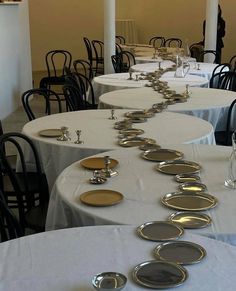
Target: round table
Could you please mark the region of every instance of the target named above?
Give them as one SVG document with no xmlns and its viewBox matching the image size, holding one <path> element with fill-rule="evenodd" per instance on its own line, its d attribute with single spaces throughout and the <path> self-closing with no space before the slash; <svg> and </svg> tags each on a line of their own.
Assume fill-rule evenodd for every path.
<svg viewBox="0 0 236 291">
<path fill-rule="evenodd" d="M 0 289 L 6 291 L 24 291 L 28 290 L 41 291 L 76 291 L 78 290 L 89 291 L 95 290 L 92 285 L 92 279 L 96 274 L 109 271 L 118 272 L 124 274 L 127 278 L 127 284 L 124 291 L 147 290 L 147 289 L 137 285 L 132 278 L 132 272 L 135 266 L 145 261 L 154 259 L 152 252 L 157 243 L 141 239 L 135 233 L 136 226 L 101 226 L 99 227 L 88 227 L 67 229 L 41 233 L 6 242 L 0 244 L 1 272 L 1 285 Z M 186 232 L 181 240 L 186 240 L 201 245 L 206 251 L 207 255 L 200 263 L 190 266 L 186 266 L 189 276 L 185 283 L 180 287 L 182 291 L 193 291 L 198 290 L 201 284 L 201 291 L 210 291 L 215 290 L 216 286 L 220 290 L 234 290 L 236 283 L 235 269 L 236 253 L 236 248 L 218 241 Z M 209 276 L 209 270 L 214 270 L 215 276 Z M 177 290 L 172 288 L 168 290 Z"/>
<path fill-rule="evenodd" d="M 50 187 L 52 186 L 56 178 L 62 170 L 73 162 L 86 157 L 109 150 L 120 148 L 117 141 L 118 131 L 114 129 L 114 120 L 108 119 L 111 115 L 110 110 L 86 110 L 84 111 L 70 112 L 51 115 L 36 119 L 26 124 L 23 128 L 23 133 L 30 137 L 35 143 L 39 151 L 41 157 L 43 168 L 47 176 Z M 215 143 L 213 128 L 211 124 L 201 119 L 187 115 L 169 112 L 164 112 L 154 116 L 144 123 L 135 124 L 133 127 L 142 128 L 145 132 L 144 136 L 155 139 L 159 144 L 166 144 L 170 142 L 183 143 L 206 143 L 210 144 Z M 60 128 L 63 126 L 67 126 L 69 130 L 71 139 L 70 141 L 59 141 L 55 138 L 49 138 L 40 136 L 38 131 L 51 128 Z M 75 131 L 79 129 L 82 130 L 81 139 L 85 143 L 81 144 L 75 144 L 77 137 Z M 128 110 L 116 110 L 115 114 L 119 121 L 124 118 L 124 114 Z M 28 165 L 31 163 L 31 158 L 29 157 Z M 27 148 L 24 153 L 27 155 Z M 165 125 L 165 131 L 162 130 Z"/>
<path fill-rule="evenodd" d="M 143 54 L 141 55 L 143 56 L 138 55 L 140 56 L 135 56 L 136 64 L 149 63 L 151 63 L 155 62 L 156 63 L 160 58 L 161 57 L 156 58 L 153 58 L 153 52 L 151 55 L 151 53 L 149 54 L 145 53 Z M 185 57 L 185 60 L 189 62 L 196 62 L 196 59 L 191 57 Z"/>
<path fill-rule="evenodd" d="M 198 62 L 199 63 L 193 62 L 189 62 L 190 68 L 188 74 L 192 75 L 196 75 L 207 78 L 209 80 L 210 80 L 213 70 L 219 65 L 217 64 L 208 63 Z M 148 73 L 156 71 L 158 68 L 158 63 L 153 62 L 151 63 L 147 63 L 137 64 L 131 67 L 134 71 L 139 72 L 143 72 Z M 164 69 L 168 68 L 174 65 L 174 63 L 170 61 L 161 61 L 161 68 Z M 199 65 L 199 70 L 198 68 Z"/>
<path fill-rule="evenodd" d="M 112 91 L 121 89 L 136 88 L 140 88 L 145 86 L 148 84 L 148 80 L 128 80 L 129 76 L 129 73 L 118 73 L 114 74 L 111 74 L 99 76 L 93 79 L 93 85 L 96 102 L 97 104 L 99 101 L 99 97 L 103 94 Z M 187 84 L 192 87 L 194 86 L 199 87 L 208 87 L 209 81 L 205 78 L 200 76 L 192 75 L 188 75 L 183 78 L 174 78 L 174 72 L 167 72 L 159 79 L 162 81 L 167 81 L 170 87 L 180 86 L 184 86 Z M 133 73 L 133 78 L 135 79 L 139 73 Z"/>
<path fill-rule="evenodd" d="M 145 221 L 167 220 L 168 216 L 177 211 L 166 207 L 161 203 L 161 199 L 165 194 L 178 191 L 179 184 L 175 181 L 173 176 L 161 173 L 155 169 L 157 163 L 146 160 L 140 157 L 141 150 L 137 149 L 122 149 L 98 155 L 100 156 L 109 155 L 111 158 L 116 159 L 119 163 L 116 169 L 120 175 L 108 179 L 107 183 L 100 185 L 92 185 L 88 181 L 92 176 L 92 171 L 86 169 L 82 167 L 79 161 L 66 168 L 57 179 L 51 194 L 48 212 L 47 225 L 47 230 L 86 225 L 121 224 L 141 224 Z M 218 198 L 218 204 L 215 208 L 205 211 L 212 219 L 212 224 L 206 228 L 190 230 L 191 232 L 204 235 L 236 245 L 236 226 L 235 222 L 236 204 L 236 197 L 234 189 L 229 189 L 224 186 L 224 182 L 228 174 L 228 164 L 231 148 L 227 147 L 193 144 L 195 145 L 166 145 L 165 148 L 177 150 L 184 154 L 184 159 L 199 163 L 202 167 L 200 174 L 201 180 L 208 188 L 207 192 Z M 80 202 L 80 195 L 87 191 L 95 190 L 98 189 L 104 189 L 118 191 L 124 195 L 124 199 L 117 205 L 106 207 L 95 207 L 86 205 Z"/>
<path fill-rule="evenodd" d="M 208 121 L 212 124 L 215 130 L 225 130 L 228 110 L 230 105 L 236 97 L 236 92 L 227 90 L 192 87 L 190 98 L 184 103 L 177 103 L 173 105 L 169 105 L 166 110 L 174 112 L 184 113 L 198 117 Z M 162 94 L 155 91 L 151 88 L 143 88 L 118 90 L 106 93 L 100 96 L 98 108 L 103 109 L 110 109 L 108 108 L 120 109 L 124 108 L 131 109 L 146 109 L 151 108 L 153 104 L 165 101 Z M 178 92 L 176 93 L 183 93 L 186 88 L 176 87 L 172 88 Z"/>
</svg>

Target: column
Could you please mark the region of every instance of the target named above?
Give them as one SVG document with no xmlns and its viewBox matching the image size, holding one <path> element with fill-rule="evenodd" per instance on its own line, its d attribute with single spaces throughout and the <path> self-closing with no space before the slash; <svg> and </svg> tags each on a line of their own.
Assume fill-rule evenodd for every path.
<svg viewBox="0 0 236 291">
<path fill-rule="evenodd" d="M 105 74 L 113 73 L 114 71 L 113 66 L 111 60 L 111 55 L 115 55 L 115 0 L 104 0 L 104 68 Z"/>
<path fill-rule="evenodd" d="M 218 10 L 218 0 L 207 0 L 206 7 L 206 18 L 205 37 L 205 46 L 204 50 L 216 50 L 217 30 Z M 209 55 L 206 55 L 204 59 L 205 62 L 213 62 L 214 57 Z"/>
</svg>

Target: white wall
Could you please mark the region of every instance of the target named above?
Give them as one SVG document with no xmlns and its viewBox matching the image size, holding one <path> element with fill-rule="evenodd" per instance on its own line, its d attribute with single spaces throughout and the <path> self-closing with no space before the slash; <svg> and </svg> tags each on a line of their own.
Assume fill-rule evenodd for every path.
<svg viewBox="0 0 236 291">
<path fill-rule="evenodd" d="M 28 11 L 28 0 L 24 0 L 22 3 L 16 4 L 0 4 L 0 78 L 0 119 L 4 118 L 16 109 L 19 105 L 21 101 L 20 96 L 22 92 L 28 89 L 32 86 L 31 57 L 29 43 L 30 45 L 29 32 L 29 27 L 27 15 Z"/>
</svg>

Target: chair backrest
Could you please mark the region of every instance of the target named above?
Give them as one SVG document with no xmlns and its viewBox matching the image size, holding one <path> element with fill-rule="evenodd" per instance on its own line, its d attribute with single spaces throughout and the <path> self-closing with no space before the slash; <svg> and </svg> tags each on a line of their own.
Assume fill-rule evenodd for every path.
<svg viewBox="0 0 236 291">
<path fill-rule="evenodd" d="M 223 89 L 232 91 L 236 91 L 236 71 L 228 71 L 226 72 L 222 72 L 220 76 L 220 85 L 219 89 Z"/>
<path fill-rule="evenodd" d="M 219 56 L 218 52 L 214 50 L 203 50 L 205 51 L 201 52 L 201 56 L 204 62 L 204 57 L 207 55 L 211 55 L 213 59 L 213 61 L 215 64 Z"/>
<path fill-rule="evenodd" d="M 104 42 L 99 40 L 92 40 L 92 45 L 94 49 L 96 60 L 99 61 L 103 62 L 104 54 Z"/>
<path fill-rule="evenodd" d="M 149 44 L 153 46 L 155 48 L 163 47 L 165 44 L 165 38 L 160 36 L 155 36 L 153 37 L 149 40 Z"/>
<path fill-rule="evenodd" d="M 22 227 L 24 228 L 26 224 L 25 218 L 25 214 L 34 207 L 38 205 L 45 205 L 49 199 L 49 195 L 48 186 L 45 174 L 42 172 L 40 159 L 36 148 L 33 142 L 25 135 L 21 133 L 15 132 L 4 133 L 0 138 L 0 159 L 5 170 L 9 178 L 13 188 L 16 195 L 18 212 L 19 212 L 19 220 Z M 6 145 L 13 147 L 18 157 L 19 168 L 16 172 L 11 166 L 8 160 L 4 148 L 5 150 Z M 27 161 L 28 154 L 25 158 L 24 152 L 26 147 L 27 150 L 32 159 L 32 163 L 34 164 L 34 171 L 30 170 Z M 33 184 L 34 190 L 32 190 L 32 181 L 30 180 L 34 177 Z"/>
<path fill-rule="evenodd" d="M 227 145 L 231 145 L 231 139 L 232 131 L 235 131 L 236 130 L 236 126 L 235 125 L 232 129 L 232 120 L 236 119 L 234 118 L 232 118 L 232 116 L 236 109 L 234 108 L 236 103 L 236 98 L 231 104 L 229 108 L 227 116 L 226 128 L 225 139 L 225 143 L 223 144 Z"/>
<path fill-rule="evenodd" d="M 83 95 L 76 80 L 71 77 L 69 81 L 69 79 L 67 79 L 66 83 L 63 87 L 63 92 L 68 106 L 70 111 L 72 111 L 85 110 L 86 108 Z"/>
<path fill-rule="evenodd" d="M 178 38 L 169 38 L 165 40 L 165 42 L 164 46 L 169 47 L 177 47 L 181 48 L 182 46 L 182 40 Z"/>
<path fill-rule="evenodd" d="M 229 62 L 231 66 L 231 70 L 236 70 L 236 55 L 235 55 L 232 57 L 231 58 Z"/>
<path fill-rule="evenodd" d="M 22 236 L 23 236 L 23 230 L 22 230 L 20 225 L 15 216 L 9 208 L 6 202 L 3 194 L 1 190 L 0 191 L 0 241 L 3 242 L 12 239 L 18 238 Z"/>
<path fill-rule="evenodd" d="M 89 39 L 85 37 L 83 37 L 83 38 L 85 45 L 87 53 L 87 57 L 89 62 L 92 67 L 93 65 L 93 52 L 92 45 Z"/>
<path fill-rule="evenodd" d="M 75 72 L 82 74 L 87 77 L 90 81 L 93 79 L 93 73 L 91 65 L 88 61 L 82 59 L 78 59 L 73 62 L 73 65 Z"/>
<path fill-rule="evenodd" d="M 123 72 L 128 72 L 131 67 L 136 64 L 136 61 L 134 56 L 131 52 L 127 51 L 123 51 L 121 52 L 123 67 Z"/>
<path fill-rule="evenodd" d="M 45 58 L 48 75 L 48 77 L 60 77 L 65 75 L 65 67 L 69 68 L 71 67 L 72 57 L 71 53 L 69 51 L 65 50 L 51 50 L 46 54 Z"/>
<path fill-rule="evenodd" d="M 52 111 L 51 101 L 57 101 L 57 103 L 53 108 L 56 113 L 62 113 L 61 100 L 57 93 L 51 90 L 43 88 L 36 88 L 34 89 L 30 89 L 23 93 L 21 98 L 23 106 L 28 117 L 30 121 L 36 118 L 36 116 L 35 112 L 39 112 L 39 102 L 36 101 L 38 100 L 43 101 L 46 105 L 47 110 L 46 114 L 49 115 L 53 112 Z M 40 116 L 45 115 L 45 108 L 44 106 L 40 115 Z"/>
<path fill-rule="evenodd" d="M 113 55 L 112 54 L 111 59 L 115 73 L 121 73 L 122 71 L 123 65 L 122 56 L 120 52 L 119 54 Z"/>
<path fill-rule="evenodd" d="M 201 55 L 204 50 L 204 47 L 202 43 L 200 42 L 196 43 L 194 43 L 190 45 L 189 50 L 192 58 L 195 58 L 197 62 L 202 62 L 203 60 L 203 59 L 202 55 Z"/>
<path fill-rule="evenodd" d="M 220 84 L 219 85 L 220 75 L 223 73 L 227 71 L 229 71 L 230 67 L 230 64 L 226 63 L 222 64 L 220 64 L 216 66 L 212 73 L 212 75 L 209 83 L 209 87 L 212 88 L 219 88 Z"/>
<path fill-rule="evenodd" d="M 118 35 L 115 36 L 117 42 L 120 44 L 125 44 L 126 42 L 125 37 Z"/>
</svg>

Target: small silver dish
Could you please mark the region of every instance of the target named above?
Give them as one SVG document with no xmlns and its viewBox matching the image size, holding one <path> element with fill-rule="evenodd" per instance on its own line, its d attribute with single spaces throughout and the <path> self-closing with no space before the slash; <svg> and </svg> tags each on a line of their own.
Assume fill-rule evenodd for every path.
<svg viewBox="0 0 236 291">
<path fill-rule="evenodd" d="M 189 182 L 199 182 L 201 180 L 199 176 L 194 174 L 178 174 L 180 175 L 176 175 L 175 178 L 176 182 L 182 183 Z"/>
<path fill-rule="evenodd" d="M 205 184 L 198 182 L 187 182 L 180 184 L 178 188 L 182 191 L 186 191 L 201 192 L 207 191 L 207 186 Z"/>
<path fill-rule="evenodd" d="M 124 288 L 127 282 L 127 280 L 126 276 L 120 273 L 114 272 L 103 272 L 105 273 L 101 273 L 94 276 L 92 280 L 93 287 L 97 290 L 102 291 L 108 291 L 117 290 L 115 291 L 121 290 Z"/>
</svg>

